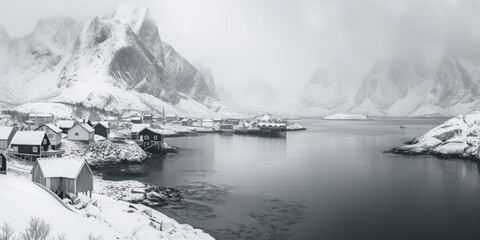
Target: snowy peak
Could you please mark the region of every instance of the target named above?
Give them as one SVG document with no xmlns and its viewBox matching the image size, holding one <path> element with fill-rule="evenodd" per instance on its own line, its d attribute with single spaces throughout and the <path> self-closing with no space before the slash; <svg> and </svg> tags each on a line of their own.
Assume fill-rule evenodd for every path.
<svg viewBox="0 0 480 240">
<path fill-rule="evenodd" d="M 78 32 L 80 28 L 78 23 L 74 19 L 65 17 L 52 17 L 40 20 L 31 35 L 31 38 L 43 43 L 51 48 L 58 53 L 62 52 L 71 46 L 73 41 L 77 38 Z"/>
</svg>

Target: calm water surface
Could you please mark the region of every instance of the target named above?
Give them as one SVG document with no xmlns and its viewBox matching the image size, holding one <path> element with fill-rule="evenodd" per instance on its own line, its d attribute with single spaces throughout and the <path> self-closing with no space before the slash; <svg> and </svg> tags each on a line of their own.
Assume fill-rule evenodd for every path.
<svg viewBox="0 0 480 240">
<path fill-rule="evenodd" d="M 298 121 L 309 130 L 288 133 L 286 138 L 275 139 L 233 135 L 204 135 L 181 138 L 167 139 L 168 143 L 182 148 L 180 153 L 157 157 L 140 165 L 120 165 L 101 170 L 105 179 L 116 180 L 134 179 L 158 185 L 177 186 L 185 192 L 185 204 L 181 209 L 164 208 L 160 210 L 177 219 L 203 229 L 218 239 L 478 239 L 480 235 L 480 184 L 479 165 L 475 162 L 456 159 L 446 160 L 428 156 L 407 156 L 388 154 L 383 152 L 425 132 L 446 119 L 417 119 L 379 118 L 372 121 L 324 121 L 317 119 L 307 119 Z"/>
</svg>

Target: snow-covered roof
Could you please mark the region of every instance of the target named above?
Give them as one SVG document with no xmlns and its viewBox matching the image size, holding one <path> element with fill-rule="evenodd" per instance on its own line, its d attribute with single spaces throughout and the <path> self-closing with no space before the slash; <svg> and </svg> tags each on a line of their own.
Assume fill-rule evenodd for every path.
<svg viewBox="0 0 480 240">
<path fill-rule="evenodd" d="M 57 126 L 60 128 L 72 128 L 74 126 L 75 122 L 75 120 L 61 120 L 57 121 Z"/>
<path fill-rule="evenodd" d="M 31 113 L 30 112 L 29 117 L 53 117 L 53 116 L 52 114 L 38 113 Z"/>
<path fill-rule="evenodd" d="M 137 133 L 144 129 L 145 128 L 150 127 L 150 124 L 132 124 L 131 132 Z"/>
<path fill-rule="evenodd" d="M 41 145 L 46 133 L 44 132 L 46 131 L 17 131 L 14 136 L 11 142 L 12 145 Z"/>
<path fill-rule="evenodd" d="M 147 129 L 155 133 L 162 135 L 166 134 L 170 134 L 171 132 L 172 131 L 161 129 L 156 129 L 149 127 L 144 128 Z M 141 131 L 144 129 L 140 130 Z"/>
<path fill-rule="evenodd" d="M 102 122 L 92 122 L 93 126 L 95 126 L 99 124 L 105 127 L 105 128 L 109 128 L 109 123 L 104 121 L 100 121 Z"/>
<path fill-rule="evenodd" d="M 79 124 L 79 125 L 89 132 L 94 132 L 95 131 L 90 125 L 83 123 L 84 124 Z"/>
<path fill-rule="evenodd" d="M 142 120 L 142 118 L 140 117 L 131 117 L 131 120 Z"/>
<path fill-rule="evenodd" d="M 0 139 L 3 140 L 8 139 L 12 131 L 13 131 L 13 127 L 3 126 L 1 126 L 0 129 Z"/>
<path fill-rule="evenodd" d="M 52 124 L 44 124 L 44 127 L 45 125 L 48 129 L 49 128 L 56 133 L 61 133 L 62 131 L 60 128 Z"/>
<path fill-rule="evenodd" d="M 78 159 L 58 158 L 47 158 L 43 159 L 37 159 L 37 163 L 42 171 L 44 177 L 49 178 L 55 177 L 72 178 L 76 178 L 80 172 L 86 162 L 83 160 Z"/>
</svg>

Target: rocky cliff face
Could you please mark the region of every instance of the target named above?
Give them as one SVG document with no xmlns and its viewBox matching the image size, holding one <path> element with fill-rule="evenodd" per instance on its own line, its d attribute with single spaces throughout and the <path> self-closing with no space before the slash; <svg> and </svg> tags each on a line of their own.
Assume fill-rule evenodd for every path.
<svg viewBox="0 0 480 240">
<path fill-rule="evenodd" d="M 217 98 L 216 89 L 211 89 L 205 80 L 203 74 L 172 48 L 169 44 L 162 42 L 157 26 L 148 9 L 134 5 L 120 5 L 112 15 L 101 18 L 97 17 L 85 23 L 79 23 L 69 18 L 52 18 L 41 20 L 31 35 L 10 41 L 8 35 L 0 33 L 0 42 L 9 42 L 8 52 L 3 55 L 9 56 L 7 71 L 0 80 L 8 89 L 7 94 L 0 97 L 0 101 L 16 103 L 43 101 L 78 103 L 113 109 L 126 107 L 152 109 L 150 97 L 142 94 L 147 94 L 174 106 L 182 101 L 197 101 L 201 103 L 208 97 Z M 22 100 L 14 96 L 22 96 Z"/>
</svg>

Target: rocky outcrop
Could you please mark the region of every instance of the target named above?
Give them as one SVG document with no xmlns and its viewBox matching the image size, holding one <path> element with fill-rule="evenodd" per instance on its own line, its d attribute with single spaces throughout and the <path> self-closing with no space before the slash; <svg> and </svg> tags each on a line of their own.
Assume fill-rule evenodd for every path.
<svg viewBox="0 0 480 240">
<path fill-rule="evenodd" d="M 388 152 L 403 154 L 411 154 L 415 155 L 420 154 L 428 154 L 446 157 L 456 157 L 480 159 L 480 154 L 479 150 L 480 144 L 480 112 L 473 112 L 468 114 L 455 117 L 436 127 L 425 134 L 406 143 L 406 145 L 392 149 Z"/>
</svg>

